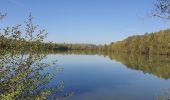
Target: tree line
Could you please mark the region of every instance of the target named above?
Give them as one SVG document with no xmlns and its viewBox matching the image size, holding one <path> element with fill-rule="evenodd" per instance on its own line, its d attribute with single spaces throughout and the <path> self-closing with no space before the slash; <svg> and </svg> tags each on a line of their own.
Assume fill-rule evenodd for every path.
<svg viewBox="0 0 170 100">
<path fill-rule="evenodd" d="M 24 33 L 22 29 L 21 30 L 21 25 L 17 25 L 11 28 L 9 27 L 4 28 L 1 32 L 0 30 L 0 48 L 7 49 L 18 49 L 22 47 L 26 50 L 30 50 L 30 47 L 34 47 L 38 48 L 42 50 L 96 50 L 103 51 L 122 52 L 132 53 L 151 54 L 157 54 L 170 55 L 170 49 L 169 51 L 170 45 L 170 29 L 165 30 L 161 30 L 161 31 L 143 35 L 139 35 L 128 37 L 127 39 L 120 41 L 111 43 L 110 45 L 103 45 L 83 44 L 64 44 L 66 43 L 61 44 L 49 42 L 48 43 L 43 41 L 47 34 L 44 29 L 42 30 L 36 31 L 37 27 L 37 25 L 33 25 L 31 13 L 28 19 L 28 22 L 26 22 L 26 28 Z M 158 17 L 163 19 L 170 20 L 170 1 L 168 0 L 156 0 L 154 4 L 154 9 L 151 15 L 154 16 Z M 0 11 L 0 20 L 4 18 L 6 15 L 6 13 L 4 14 L 3 15 Z M 37 33 L 39 34 L 34 34 Z"/>
<path fill-rule="evenodd" d="M 147 33 L 146 33 L 143 35 L 137 35 L 128 37 L 128 38 L 121 41 L 111 43 L 111 48 L 113 52 L 122 52 L 131 53 L 148 54 L 155 54 L 166 55 L 170 55 L 170 29 L 166 29 L 168 30 L 162 30 L 158 32 L 154 32 L 149 34 Z"/>
</svg>

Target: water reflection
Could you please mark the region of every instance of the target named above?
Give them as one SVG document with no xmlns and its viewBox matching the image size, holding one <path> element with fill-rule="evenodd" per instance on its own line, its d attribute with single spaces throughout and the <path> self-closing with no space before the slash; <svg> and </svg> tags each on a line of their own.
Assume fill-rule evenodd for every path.
<svg viewBox="0 0 170 100">
<path fill-rule="evenodd" d="M 124 64 L 129 68 L 142 71 L 145 73 L 149 73 L 154 75 L 160 78 L 169 79 L 170 77 L 170 57 L 168 56 L 151 55 L 141 55 L 125 54 L 113 54 L 109 56 L 110 58 L 110 59 L 118 61 Z"/>
<path fill-rule="evenodd" d="M 170 57 L 166 56 L 147 55 L 143 55 L 123 54 L 124 53 L 115 54 L 111 52 L 97 51 L 62 51 L 58 51 L 20 52 L 13 52 L 9 51 L 1 50 L 0 58 L 0 98 L 7 99 L 11 98 L 18 99 L 66 99 L 73 95 L 73 100 L 77 98 L 77 100 L 82 99 L 86 99 L 90 98 L 93 99 L 99 97 L 98 99 L 103 98 L 101 99 L 107 98 L 111 100 L 117 98 L 117 99 L 124 98 L 125 100 L 132 99 L 144 99 L 162 98 L 165 96 L 159 96 L 160 90 L 160 84 L 162 85 L 166 84 L 165 88 L 169 86 L 164 82 L 170 78 Z M 56 73 L 55 74 L 50 71 L 42 71 L 54 65 L 56 72 L 63 71 L 56 66 L 55 62 L 47 63 L 46 59 L 50 53 L 54 56 L 59 54 L 62 55 L 60 59 L 64 64 L 67 70 L 63 72 L 62 77 L 55 77 Z M 97 56 L 92 57 L 90 56 L 72 56 L 75 55 L 98 55 L 106 57 L 101 59 Z M 152 75 L 160 78 L 161 79 L 150 77 L 150 75 L 143 75 L 143 73 L 148 73 Z M 67 82 L 66 90 L 62 91 L 64 87 L 64 82 Z M 134 70 L 139 70 L 143 72 L 142 74 Z M 73 61 L 71 62 L 74 58 L 76 64 L 73 65 Z M 71 55 L 68 59 L 64 55 Z M 122 63 L 128 68 L 124 69 Z M 50 81 L 52 84 L 47 86 Z M 121 65 L 116 63 L 120 61 Z M 151 88 L 148 92 L 146 89 Z M 72 89 L 75 89 L 75 91 L 71 92 Z M 55 83 L 57 79 L 58 83 Z M 76 92 L 75 96 L 73 92 Z M 110 61 L 109 59 L 114 60 Z M 105 94 L 102 93 L 105 91 Z M 126 97 L 119 96 L 121 95 Z M 69 63 L 66 61 L 70 61 Z M 115 68 L 115 66 L 119 66 Z M 64 79 L 64 81 L 61 80 Z"/>
<path fill-rule="evenodd" d="M 158 76 L 151 71 L 151 73 L 144 69 L 138 69 L 132 68 L 135 66 L 139 67 L 135 63 L 132 67 L 130 63 L 138 58 L 139 56 L 141 61 L 146 59 L 146 62 L 140 62 L 142 63 L 151 62 L 151 65 L 154 65 L 150 57 L 145 55 L 141 55 L 117 54 L 110 54 L 112 53 L 103 56 L 102 52 L 100 52 L 100 57 L 96 52 L 80 51 L 69 51 L 63 52 L 57 51 L 59 52 L 54 52 L 50 56 L 51 59 L 57 58 L 59 61 L 60 66 L 64 66 L 65 71 L 64 71 L 62 75 L 59 76 L 60 79 L 64 79 L 66 83 L 70 83 L 65 87 L 66 91 L 73 89 L 76 94 L 76 95 L 73 96 L 71 100 L 106 100 L 104 99 L 111 100 L 155 100 L 159 97 L 161 97 L 163 92 L 170 87 L 169 82 L 170 84 L 170 81 L 163 77 L 163 73 L 160 74 L 162 78 L 158 78 Z M 165 65 L 168 61 L 167 59 L 165 62 L 159 63 L 161 65 Z M 156 57 L 152 55 L 152 59 L 156 59 Z M 133 59 L 132 61 L 126 60 L 125 58 L 129 59 Z M 162 56 L 163 59 L 167 57 Z M 126 66 L 128 62 L 129 66 Z M 111 57 L 112 55 L 112 61 L 111 59 L 110 61 Z M 55 80 L 52 81 L 55 82 Z"/>
<path fill-rule="evenodd" d="M 79 50 L 73 50 L 71 51 L 59 51 L 47 52 L 45 53 L 53 54 L 57 54 L 70 55 L 74 54 L 79 55 L 98 55 L 106 57 L 108 57 L 112 60 L 115 60 L 122 63 L 123 64 L 127 67 L 133 69 L 143 71 L 145 73 L 149 73 L 154 75 L 160 78 L 167 79 L 169 79 L 170 77 L 170 56 L 156 55 L 140 55 L 134 54 L 120 53 L 116 53 L 100 51 L 89 51 L 83 50 L 85 51 Z"/>
</svg>

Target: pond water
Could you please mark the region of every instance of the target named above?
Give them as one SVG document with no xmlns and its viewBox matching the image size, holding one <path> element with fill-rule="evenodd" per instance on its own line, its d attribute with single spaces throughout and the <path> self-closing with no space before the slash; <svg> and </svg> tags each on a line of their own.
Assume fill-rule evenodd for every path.
<svg viewBox="0 0 170 100">
<path fill-rule="evenodd" d="M 74 95 L 67 99 L 70 100 L 156 100 L 160 97 L 170 95 L 167 92 L 170 87 L 170 61 L 169 57 L 165 56 L 146 56 L 138 55 L 116 54 L 109 54 L 108 56 L 104 56 L 95 54 L 68 54 L 59 53 L 55 54 L 49 54 L 47 57 L 46 62 L 58 59 L 56 66 L 62 67 L 64 69 L 60 72 L 55 72 L 57 71 L 53 70 L 55 67 L 54 65 L 53 68 L 47 68 L 43 70 L 57 75 L 49 82 L 48 86 L 53 86 L 57 84 L 62 80 L 64 81 L 64 87 L 60 94 L 61 95 L 65 93 L 74 92 Z"/>
</svg>

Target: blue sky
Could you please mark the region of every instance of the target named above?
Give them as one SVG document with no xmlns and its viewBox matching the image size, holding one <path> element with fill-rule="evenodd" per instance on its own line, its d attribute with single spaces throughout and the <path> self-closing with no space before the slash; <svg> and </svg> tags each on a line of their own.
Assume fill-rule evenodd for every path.
<svg viewBox="0 0 170 100">
<path fill-rule="evenodd" d="M 153 2 L 156 0 L 0 0 L 0 11 L 8 13 L 7 17 L 0 23 L 0 27 L 6 26 L 10 26 L 23 23 L 27 18 L 30 12 L 31 12 L 34 17 L 34 23 L 39 25 L 39 28 L 43 28 L 48 32 L 48 36 L 46 41 L 51 41 L 63 43 L 63 42 L 70 43 L 87 43 L 102 44 L 109 43 L 115 41 L 121 40 L 131 35 L 142 34 L 146 32 L 153 32 L 158 31 L 162 29 L 166 29 L 170 27 L 170 22 L 166 22 L 161 20 L 157 18 L 150 18 L 147 16 L 151 11 L 153 7 Z"/>
</svg>

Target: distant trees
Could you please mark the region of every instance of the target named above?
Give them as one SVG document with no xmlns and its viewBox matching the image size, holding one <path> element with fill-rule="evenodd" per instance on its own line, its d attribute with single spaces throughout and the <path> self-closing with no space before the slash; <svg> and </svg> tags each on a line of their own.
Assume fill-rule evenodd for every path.
<svg viewBox="0 0 170 100">
<path fill-rule="evenodd" d="M 153 10 L 152 16 L 154 16 L 168 20 L 170 20 L 170 0 L 156 0 L 156 2 L 154 4 L 155 8 L 154 6 L 154 12 Z"/>
<path fill-rule="evenodd" d="M 166 55 L 170 55 L 170 29 L 166 29 L 168 30 L 162 30 L 158 32 L 142 35 L 132 36 L 127 38 L 127 39 L 120 41 L 112 43 L 111 44 L 112 51 L 117 52 L 135 53 L 146 54 L 157 54 Z"/>
<path fill-rule="evenodd" d="M 170 29 L 166 29 L 168 30 L 164 30 L 157 32 L 148 34 L 147 32 L 145 35 L 139 35 L 128 37 L 127 39 L 120 41 L 111 43 L 111 50 L 115 52 L 120 52 L 133 53 L 150 54 L 155 54 L 170 55 Z M 156 2 L 154 4 L 154 9 L 151 15 L 155 17 L 158 17 L 166 20 L 170 20 L 170 0 L 156 0 Z"/>
</svg>

